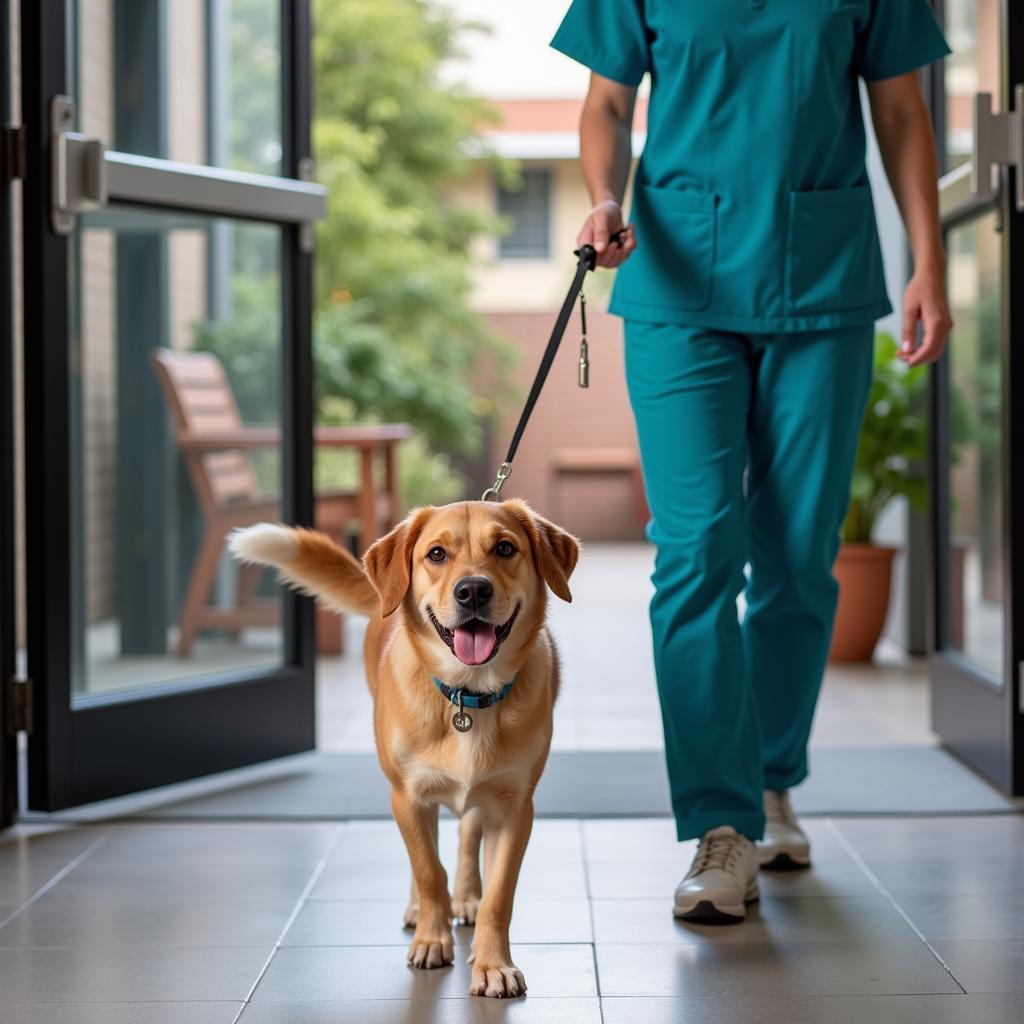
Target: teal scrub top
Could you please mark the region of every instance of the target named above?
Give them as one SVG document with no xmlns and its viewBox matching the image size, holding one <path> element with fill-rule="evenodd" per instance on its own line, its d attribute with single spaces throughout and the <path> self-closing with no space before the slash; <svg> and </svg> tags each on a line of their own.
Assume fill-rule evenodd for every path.
<svg viewBox="0 0 1024 1024">
<path fill-rule="evenodd" d="M 866 141 L 858 78 L 871 82 L 903 74 L 950 53 L 927 0 L 574 0 L 550 45 L 606 77 L 633 87 L 651 73 L 647 139 L 635 176 L 631 214 L 639 246 L 617 273 L 609 310 L 628 319 L 754 332 L 801 331 L 867 324 L 891 312 L 865 159 Z"/>
</svg>

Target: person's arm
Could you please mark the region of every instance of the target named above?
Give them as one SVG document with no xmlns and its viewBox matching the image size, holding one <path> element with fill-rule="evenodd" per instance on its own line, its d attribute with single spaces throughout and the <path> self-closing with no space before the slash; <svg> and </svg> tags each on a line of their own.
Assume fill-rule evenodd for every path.
<svg viewBox="0 0 1024 1024">
<path fill-rule="evenodd" d="M 610 236 L 625 226 L 621 207 L 631 166 L 631 132 L 637 89 L 616 82 L 593 73 L 580 120 L 580 164 L 593 207 L 577 237 L 577 245 L 592 244 L 598 253 L 597 264 L 604 267 L 618 267 L 637 246 L 632 226 L 627 228 L 619 245 L 609 245 Z"/>
<path fill-rule="evenodd" d="M 945 282 L 946 263 L 939 216 L 937 181 L 938 174 L 931 123 L 915 74 L 911 72 L 868 84 L 872 119 L 886 171 L 907 231 L 913 256 L 914 273 L 904 293 L 902 338 L 899 356 L 909 365 L 934 362 L 941 357 L 952 325 Z M 923 343 L 916 348 L 917 322 L 922 321 L 924 329 Z"/>
</svg>

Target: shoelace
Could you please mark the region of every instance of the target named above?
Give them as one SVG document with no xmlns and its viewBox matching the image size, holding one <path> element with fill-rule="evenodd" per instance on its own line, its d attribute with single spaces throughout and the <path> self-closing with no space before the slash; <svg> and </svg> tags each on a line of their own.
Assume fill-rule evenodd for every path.
<svg viewBox="0 0 1024 1024">
<path fill-rule="evenodd" d="M 764 795 L 765 811 L 768 820 L 780 823 L 790 828 L 798 828 L 796 817 L 792 809 L 787 792 L 781 792 L 766 790 Z"/>
<path fill-rule="evenodd" d="M 729 870 L 742 849 L 743 837 L 719 835 L 704 838 L 700 841 L 695 859 L 688 876 L 691 877 L 706 870 L 713 869 Z"/>
</svg>

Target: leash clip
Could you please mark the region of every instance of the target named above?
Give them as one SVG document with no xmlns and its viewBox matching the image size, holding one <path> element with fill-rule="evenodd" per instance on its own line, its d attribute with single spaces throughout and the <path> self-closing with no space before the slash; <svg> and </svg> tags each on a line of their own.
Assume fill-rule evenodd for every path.
<svg viewBox="0 0 1024 1024">
<path fill-rule="evenodd" d="M 505 481 L 509 477 L 512 468 L 510 463 L 506 461 L 499 466 L 494 484 L 483 492 L 481 501 L 499 500 L 501 490 Z"/>
</svg>

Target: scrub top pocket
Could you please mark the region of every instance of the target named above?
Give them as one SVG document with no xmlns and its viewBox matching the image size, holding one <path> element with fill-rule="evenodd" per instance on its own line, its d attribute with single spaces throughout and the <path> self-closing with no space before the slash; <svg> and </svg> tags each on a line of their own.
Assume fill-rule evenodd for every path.
<svg viewBox="0 0 1024 1024">
<path fill-rule="evenodd" d="M 853 188 L 789 193 L 785 288 L 786 314 L 793 315 L 839 313 L 877 304 L 885 294 L 883 266 L 870 189 L 867 185 Z"/>
<path fill-rule="evenodd" d="M 661 188 L 638 184 L 635 189 L 631 218 L 636 227 L 637 249 L 617 273 L 616 292 L 623 301 L 639 305 L 678 310 L 700 310 L 708 305 L 711 295 L 712 272 L 715 260 L 717 196 L 712 193 Z"/>
</svg>

